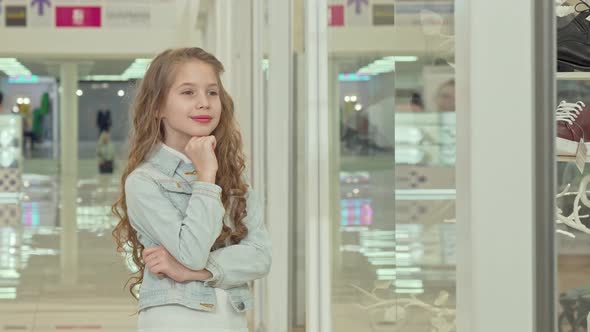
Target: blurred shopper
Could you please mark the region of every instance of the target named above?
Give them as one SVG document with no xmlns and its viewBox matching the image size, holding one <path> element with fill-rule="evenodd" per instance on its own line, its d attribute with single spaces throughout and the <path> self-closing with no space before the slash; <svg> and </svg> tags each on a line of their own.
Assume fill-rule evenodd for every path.
<svg viewBox="0 0 590 332">
<path fill-rule="evenodd" d="M 108 132 L 102 132 L 99 138 L 97 146 L 97 156 L 99 164 L 99 172 L 102 174 L 108 174 L 113 173 L 115 152 L 113 144 L 110 141 L 110 136 Z"/>
<path fill-rule="evenodd" d="M 436 94 L 435 101 L 437 107 L 437 111 L 442 112 L 455 112 L 455 80 L 453 79 L 443 83 L 439 86 Z"/>
<path fill-rule="evenodd" d="M 97 114 L 97 118 L 96 123 L 99 130 L 99 135 L 104 132 L 109 132 L 112 125 L 111 115 L 110 110 L 106 109 L 104 110 L 99 110 Z"/>
<path fill-rule="evenodd" d="M 131 138 L 128 162 L 122 176 L 123 194 L 113 207 L 113 212 L 120 220 L 113 233 L 121 252 L 128 250 L 139 271 L 130 286 L 131 293 L 135 296 L 139 284 L 139 331 L 248 332 L 245 310 L 252 308 L 254 302 L 247 284 L 268 274 L 271 262 L 269 236 L 264 223 L 261 203 L 244 179 L 245 164 L 241 136 L 236 123 L 233 101 L 223 86 L 220 77 L 224 67 L 214 56 L 199 48 L 184 48 L 164 51 L 153 60 L 139 88 L 132 111 L 133 134 Z"/>
<path fill-rule="evenodd" d="M 424 112 L 424 105 L 421 94 L 417 92 L 413 92 L 411 95 L 410 104 L 410 110 L 413 112 Z"/>
</svg>

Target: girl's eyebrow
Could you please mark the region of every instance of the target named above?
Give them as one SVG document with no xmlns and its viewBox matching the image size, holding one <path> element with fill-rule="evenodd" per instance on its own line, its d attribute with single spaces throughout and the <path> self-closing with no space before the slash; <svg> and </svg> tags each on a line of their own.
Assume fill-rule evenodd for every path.
<svg viewBox="0 0 590 332">
<path fill-rule="evenodd" d="M 189 86 L 196 86 L 197 84 L 190 82 L 185 82 L 179 85 L 178 86 L 178 87 Z M 216 83 L 211 83 L 206 86 L 208 87 L 218 87 L 218 84 Z"/>
</svg>

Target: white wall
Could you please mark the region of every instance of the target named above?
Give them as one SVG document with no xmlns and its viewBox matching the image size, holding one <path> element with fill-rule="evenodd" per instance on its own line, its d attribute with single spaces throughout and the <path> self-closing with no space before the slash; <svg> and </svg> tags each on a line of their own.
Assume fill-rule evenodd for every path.
<svg viewBox="0 0 590 332">
<path fill-rule="evenodd" d="M 103 10 L 103 28 L 55 28 L 54 24 L 43 27 L 27 27 L 21 28 L 0 26 L 0 56 L 55 57 L 81 58 L 120 57 L 135 57 L 155 54 L 166 48 L 180 46 L 194 46 L 201 43 L 196 24 L 196 18 L 198 14 L 199 0 L 171 0 L 159 2 L 151 5 L 151 22 L 149 26 L 109 27 L 105 21 L 105 16 Z M 85 1 L 84 5 L 103 2 L 97 1 Z M 28 16 L 36 15 L 29 9 Z"/>
<path fill-rule="evenodd" d="M 410 26 L 408 27 L 356 27 L 333 27 L 328 29 L 328 50 L 330 55 L 341 54 L 350 54 L 359 55 L 363 53 L 368 53 L 404 55 L 419 55 L 424 54 L 426 50 L 441 44 L 444 38 L 433 36 L 425 37 L 421 27 Z"/>
</svg>

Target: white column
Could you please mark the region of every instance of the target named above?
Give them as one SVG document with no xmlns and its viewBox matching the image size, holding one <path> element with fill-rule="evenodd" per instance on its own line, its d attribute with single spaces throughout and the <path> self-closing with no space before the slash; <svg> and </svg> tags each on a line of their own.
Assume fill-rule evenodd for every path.
<svg viewBox="0 0 590 332">
<path fill-rule="evenodd" d="M 267 169 L 266 177 L 267 191 L 267 217 L 269 229 L 273 245 L 273 264 L 267 280 L 267 292 L 268 296 L 266 310 L 266 332 L 287 332 L 289 328 L 289 318 L 291 298 L 289 282 L 292 277 L 289 270 L 292 209 L 291 203 L 292 195 L 290 188 L 290 182 L 292 171 L 292 100 L 292 62 L 291 33 L 291 5 L 289 0 L 271 0 L 269 4 L 269 29 L 270 33 L 269 74 L 266 147 Z"/>
<path fill-rule="evenodd" d="M 335 193 L 331 190 L 337 187 L 330 177 L 338 174 L 330 155 L 330 149 L 334 150 L 332 134 L 335 123 L 331 123 L 329 99 L 332 94 L 328 91 L 328 75 L 327 26 L 327 0 L 307 0 L 305 4 L 305 47 L 307 74 L 305 78 L 307 89 L 307 108 L 306 173 L 306 236 L 306 332 L 330 332 L 332 327 L 331 297 L 332 235 L 334 222 L 330 217 Z M 331 68 L 332 73 L 337 68 Z"/>
<path fill-rule="evenodd" d="M 339 105 L 339 88 L 338 79 L 339 67 L 335 60 L 328 63 L 328 72 L 327 81 L 329 93 L 328 107 L 326 111 L 329 115 L 328 124 L 329 145 L 331 147 L 329 158 L 330 162 L 327 166 L 329 167 L 330 191 L 329 195 L 330 213 L 329 223 L 330 227 L 330 246 L 332 263 L 331 266 L 333 273 L 338 273 L 342 265 L 342 253 L 341 249 L 342 235 L 340 221 L 341 206 L 340 205 L 340 180 L 339 176 L 340 172 L 340 115 L 338 111 Z M 332 280 L 330 271 L 326 270 L 329 276 L 331 285 Z M 336 83 L 330 84 L 328 82 L 334 82 Z"/>
<path fill-rule="evenodd" d="M 266 113 L 264 95 L 264 81 L 261 61 L 263 57 L 262 44 L 264 25 L 263 19 L 264 15 L 263 0 L 252 0 L 252 56 L 251 60 L 252 72 L 252 118 L 251 129 L 252 133 L 251 138 L 251 155 L 250 164 L 251 168 L 252 184 L 257 191 L 262 202 L 266 202 L 266 174 L 265 163 L 266 143 L 264 134 L 267 128 L 265 127 Z M 254 331 L 259 332 L 266 331 L 265 326 L 265 320 L 270 312 L 264 309 L 267 307 L 268 292 L 267 285 L 267 278 L 254 282 L 255 301 L 254 318 Z M 272 223 L 264 216 L 267 224 Z"/>
<path fill-rule="evenodd" d="M 60 168 L 62 176 L 70 176 L 77 177 L 78 157 L 78 99 L 76 92 L 78 89 L 78 68 L 76 63 L 64 63 L 60 65 L 60 127 Z"/>
<path fill-rule="evenodd" d="M 199 0 L 178 0 L 176 6 L 176 35 L 177 39 L 176 44 L 177 47 L 189 47 L 202 46 L 202 40 L 201 33 L 198 29 L 197 22 L 201 1 Z"/>
<path fill-rule="evenodd" d="M 244 146 L 244 151 L 248 160 L 252 159 L 252 127 L 253 115 L 252 117 L 253 87 L 252 83 L 253 71 L 252 44 L 254 36 L 252 34 L 252 1 L 240 1 L 238 0 L 233 2 L 232 15 L 232 29 L 231 36 L 233 41 L 231 50 L 230 67 L 231 71 L 226 72 L 227 79 L 233 83 L 230 92 L 234 99 L 236 115 L 241 130 Z"/>
<path fill-rule="evenodd" d="M 64 284 L 70 285 L 77 283 L 78 265 L 77 213 L 76 215 L 77 203 L 78 154 L 78 97 L 75 93 L 78 89 L 78 63 L 61 63 L 60 68 L 60 108 L 59 112 L 60 122 L 60 205 L 59 211 L 61 231 L 61 279 Z"/>
<path fill-rule="evenodd" d="M 552 29 L 552 16 L 538 16 L 534 8 L 543 1 L 527 0 L 518 1 L 506 0 L 456 0 L 456 16 L 457 134 L 457 254 L 457 288 L 458 332 L 522 331 L 527 332 L 554 331 L 553 326 L 543 324 L 554 312 L 535 313 L 535 305 L 556 290 L 549 285 L 542 293 L 534 291 L 539 278 L 550 277 L 551 267 L 547 276 L 538 276 L 537 267 L 554 263 L 551 255 L 544 256 L 543 245 L 536 236 L 539 229 L 552 226 L 554 214 L 550 212 L 554 203 L 553 173 L 540 176 L 539 171 L 553 163 L 551 143 L 554 139 L 552 129 L 538 128 L 538 119 L 544 119 L 553 125 L 552 103 L 539 100 L 539 91 L 552 99 L 553 92 L 538 85 L 542 82 L 549 84 L 551 79 L 541 73 L 554 71 L 555 61 L 537 67 L 539 58 L 544 54 L 538 52 L 535 40 L 539 26 L 545 24 Z M 546 37 L 546 43 L 555 43 L 551 34 Z M 540 164 L 537 158 L 544 155 L 548 158 Z M 539 199 L 539 187 L 547 198 Z"/>
<path fill-rule="evenodd" d="M 232 0 L 216 0 L 212 2 L 213 14 L 215 16 L 213 33 L 215 38 L 214 50 L 210 50 L 224 65 L 226 73 L 223 78 L 223 83 L 226 89 L 231 93 L 234 89 L 235 82 L 231 80 L 233 70 L 232 55 L 234 46 L 233 41 L 234 41 L 233 30 L 234 23 L 232 21 L 234 9 Z"/>
</svg>

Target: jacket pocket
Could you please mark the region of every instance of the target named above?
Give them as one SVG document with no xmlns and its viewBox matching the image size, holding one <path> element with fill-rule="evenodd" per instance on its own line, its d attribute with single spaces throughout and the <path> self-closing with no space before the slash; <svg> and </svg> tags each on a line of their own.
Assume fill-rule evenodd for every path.
<svg viewBox="0 0 590 332">
<path fill-rule="evenodd" d="M 174 206 L 182 217 L 186 217 L 186 210 L 190 199 L 192 194 L 192 187 L 187 183 L 183 181 L 177 181 L 170 179 L 172 180 L 168 180 L 158 181 L 158 184 L 164 195 Z"/>
<path fill-rule="evenodd" d="M 170 192 L 181 194 L 192 194 L 192 188 L 190 184 L 184 181 L 177 181 L 173 179 L 169 179 L 171 180 L 157 180 L 158 185 L 165 191 Z"/>
</svg>

